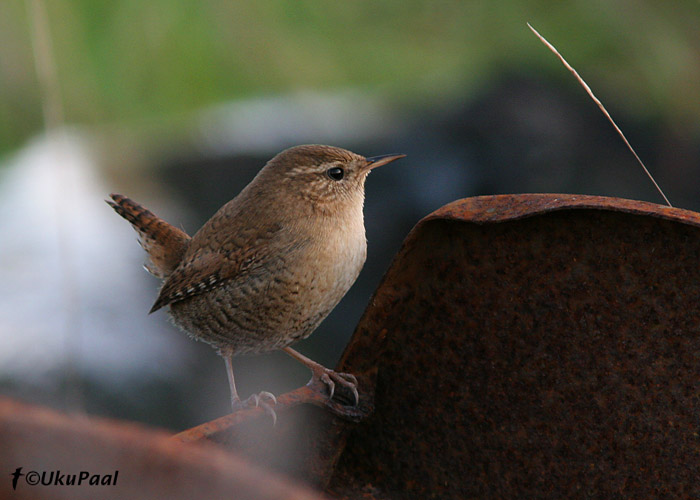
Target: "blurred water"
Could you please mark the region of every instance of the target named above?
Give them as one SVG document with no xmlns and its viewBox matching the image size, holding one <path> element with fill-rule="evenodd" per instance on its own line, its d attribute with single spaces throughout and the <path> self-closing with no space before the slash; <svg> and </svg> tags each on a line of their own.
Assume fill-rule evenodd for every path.
<svg viewBox="0 0 700 500">
<path fill-rule="evenodd" d="M 66 396 L 56 389 L 65 386 L 66 378 L 85 379 L 100 386 L 125 387 L 139 379 L 176 377 L 187 360 L 185 351 L 169 329 L 162 327 L 162 319 L 145 315 L 156 282 L 148 283 L 136 262 L 143 259 L 134 237 L 127 237 L 129 228 L 102 201 L 109 191 L 97 174 L 95 159 L 88 138 L 73 130 L 63 130 L 49 136 L 38 137 L 6 163 L 0 182 L 0 273 L 6 286 L 0 288 L 0 378 L 18 394 L 32 398 L 33 387 L 41 387 L 44 394 L 53 392 L 57 401 Z"/>
</svg>

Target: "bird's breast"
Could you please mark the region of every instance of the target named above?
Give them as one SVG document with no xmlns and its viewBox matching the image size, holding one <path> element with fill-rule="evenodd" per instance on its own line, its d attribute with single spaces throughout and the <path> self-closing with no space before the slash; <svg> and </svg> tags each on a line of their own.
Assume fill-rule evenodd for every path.
<svg viewBox="0 0 700 500">
<path fill-rule="evenodd" d="M 308 254 L 313 262 L 309 262 L 308 267 L 313 270 L 313 276 L 309 276 L 311 282 L 333 297 L 329 299 L 335 301 L 340 299 L 353 284 L 365 262 L 367 251 L 365 231 L 363 220 L 360 218 L 335 225 L 316 235 L 316 240 L 313 245 L 314 250 Z"/>
</svg>

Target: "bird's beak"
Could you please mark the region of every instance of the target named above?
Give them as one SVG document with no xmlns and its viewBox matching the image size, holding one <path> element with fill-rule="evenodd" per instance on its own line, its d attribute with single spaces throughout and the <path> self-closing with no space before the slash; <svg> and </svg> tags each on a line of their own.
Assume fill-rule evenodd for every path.
<svg viewBox="0 0 700 500">
<path fill-rule="evenodd" d="M 405 154 L 390 154 L 388 155 L 384 155 L 366 158 L 367 164 L 366 168 L 369 170 L 385 165 L 398 159 L 402 158 L 406 156 Z"/>
</svg>

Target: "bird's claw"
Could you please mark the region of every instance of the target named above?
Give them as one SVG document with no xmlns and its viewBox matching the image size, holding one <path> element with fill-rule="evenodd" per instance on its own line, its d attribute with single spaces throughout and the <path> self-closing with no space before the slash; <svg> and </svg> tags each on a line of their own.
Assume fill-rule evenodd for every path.
<svg viewBox="0 0 700 500">
<path fill-rule="evenodd" d="M 355 407 L 359 404 L 359 393 L 357 389 L 358 382 L 356 377 L 349 373 L 336 372 L 330 369 L 323 367 L 318 370 L 313 372 L 313 376 L 310 385 L 316 380 L 319 380 L 328 387 L 329 395 L 329 400 L 334 398 L 336 383 L 348 389 L 353 394 Z"/>
<path fill-rule="evenodd" d="M 244 401 L 239 401 L 233 404 L 233 411 L 235 411 L 246 408 L 258 407 L 263 409 L 273 420 L 273 426 L 276 425 L 277 417 L 275 410 L 274 410 L 271 405 L 277 405 L 277 398 L 271 393 L 267 391 L 263 391 L 252 395 Z M 270 403 L 266 402 L 266 398 Z"/>
<path fill-rule="evenodd" d="M 261 393 L 251 395 L 246 401 L 247 406 L 253 406 L 258 407 L 265 403 L 262 399 L 268 399 L 272 401 L 272 404 L 277 405 L 277 400 L 273 393 L 266 391 L 259 392 Z"/>
</svg>

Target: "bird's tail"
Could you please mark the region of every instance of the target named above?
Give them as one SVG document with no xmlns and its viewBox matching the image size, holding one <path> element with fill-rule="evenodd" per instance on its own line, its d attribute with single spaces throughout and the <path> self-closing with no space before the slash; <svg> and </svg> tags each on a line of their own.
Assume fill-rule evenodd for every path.
<svg viewBox="0 0 700 500">
<path fill-rule="evenodd" d="M 165 278 L 169 276 L 180 262 L 187 248 L 190 238 L 186 233 L 161 219 L 144 207 L 128 198 L 119 194 L 110 194 L 111 201 L 105 200 L 115 211 L 132 225 L 139 235 L 139 242 L 148 255 L 148 260 L 144 267 L 151 273 L 160 278 Z"/>
</svg>

